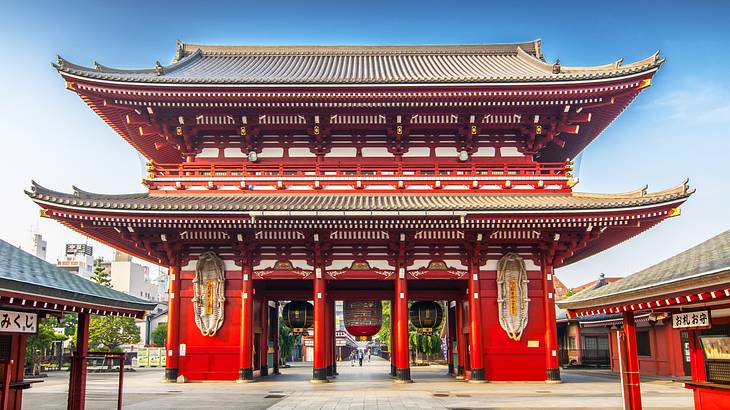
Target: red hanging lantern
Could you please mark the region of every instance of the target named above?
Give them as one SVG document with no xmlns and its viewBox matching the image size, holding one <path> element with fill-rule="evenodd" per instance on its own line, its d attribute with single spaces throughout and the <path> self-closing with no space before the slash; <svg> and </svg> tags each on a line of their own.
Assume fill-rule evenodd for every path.
<svg viewBox="0 0 730 410">
<path fill-rule="evenodd" d="M 382 322 L 382 306 L 380 301 L 345 301 L 343 308 L 344 319 L 346 330 L 360 341 L 367 341 L 380 330 Z"/>
</svg>

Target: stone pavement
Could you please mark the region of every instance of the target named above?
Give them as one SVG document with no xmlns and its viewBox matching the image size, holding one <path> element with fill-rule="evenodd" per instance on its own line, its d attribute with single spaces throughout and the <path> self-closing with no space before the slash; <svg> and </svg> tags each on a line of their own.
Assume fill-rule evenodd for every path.
<svg viewBox="0 0 730 410">
<path fill-rule="evenodd" d="M 357 409 L 473 409 L 563 409 L 586 408 L 621 409 L 621 394 L 617 376 L 601 370 L 572 370 L 562 372 L 565 383 L 552 385 L 541 383 L 502 383 L 472 384 L 455 380 L 445 374 L 445 366 L 412 367 L 412 376 L 415 382 L 411 384 L 395 384 L 388 375 L 390 363 L 374 357 L 371 363 L 364 362 L 363 367 L 351 367 L 349 362 L 338 362 L 339 375 L 333 382 L 319 385 L 310 384 L 311 366 L 301 363 L 282 370 L 282 375 L 266 377 L 255 383 L 241 384 L 223 382 L 211 383 L 166 384 L 161 382 L 163 373 L 161 369 L 141 369 L 136 372 L 125 374 L 124 408 L 131 409 Z M 645 409 L 693 409 L 692 392 L 671 381 L 654 379 L 642 383 L 642 393 Z M 43 383 L 35 385 L 24 394 L 24 409 L 65 409 L 68 373 L 54 373 Z M 116 405 L 116 374 L 89 374 L 87 409 L 113 409 Z"/>
</svg>

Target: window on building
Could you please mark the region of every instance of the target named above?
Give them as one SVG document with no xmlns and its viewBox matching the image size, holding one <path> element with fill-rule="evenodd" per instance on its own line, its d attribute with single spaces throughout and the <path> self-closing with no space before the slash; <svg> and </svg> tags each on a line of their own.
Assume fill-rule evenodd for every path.
<svg viewBox="0 0 730 410">
<path fill-rule="evenodd" d="M 651 356 L 651 351 L 650 338 L 649 331 L 637 331 L 636 334 L 637 348 L 637 352 L 638 356 Z"/>
<path fill-rule="evenodd" d="M 568 336 L 568 349 L 573 350 L 577 349 L 576 348 L 576 337 L 574 336 Z"/>
</svg>

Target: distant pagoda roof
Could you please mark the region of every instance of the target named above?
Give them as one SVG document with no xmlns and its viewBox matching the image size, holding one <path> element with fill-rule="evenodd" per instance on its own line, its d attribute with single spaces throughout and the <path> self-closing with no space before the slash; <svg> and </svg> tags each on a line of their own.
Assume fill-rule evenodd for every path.
<svg viewBox="0 0 730 410">
<path fill-rule="evenodd" d="M 540 40 L 522 43 L 471 45 L 376 46 L 217 46 L 189 44 L 178 42 L 176 56 L 171 64 L 164 66 L 159 63 L 154 68 L 135 70 L 116 69 L 95 63 L 93 68 L 74 64 L 60 57 L 54 65 L 62 74 L 97 80 L 139 84 L 217 85 L 322 85 L 457 84 L 547 82 L 605 79 L 615 78 L 648 71 L 658 67 L 663 62 L 658 53 L 638 62 L 623 65 L 621 59 L 607 65 L 584 67 L 572 67 L 546 61 L 542 54 Z"/>
<path fill-rule="evenodd" d="M 108 195 L 91 193 L 75 188 L 73 193 L 62 193 L 51 190 L 34 183 L 31 190 L 25 192 L 35 201 L 52 207 L 75 208 L 110 212 L 186 214 L 207 213 L 240 213 L 276 215 L 286 211 L 295 216 L 298 212 L 319 212 L 323 215 L 334 216 L 348 211 L 371 212 L 374 216 L 378 211 L 395 212 L 432 212 L 436 215 L 444 215 L 446 211 L 455 213 L 474 212 L 508 211 L 512 212 L 605 210 L 609 209 L 642 207 L 684 200 L 695 191 L 685 183 L 672 189 L 648 194 L 646 188 L 623 194 L 590 194 L 586 193 L 534 194 L 523 192 L 511 194 L 450 193 L 418 194 L 401 193 L 374 195 L 366 193 L 359 194 L 295 193 L 221 193 L 217 194 L 199 193 L 189 193 Z"/>
</svg>

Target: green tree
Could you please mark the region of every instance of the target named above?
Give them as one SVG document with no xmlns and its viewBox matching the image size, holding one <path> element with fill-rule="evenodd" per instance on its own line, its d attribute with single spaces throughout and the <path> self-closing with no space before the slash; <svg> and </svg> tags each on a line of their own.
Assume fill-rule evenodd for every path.
<svg viewBox="0 0 730 410">
<path fill-rule="evenodd" d="M 286 362 L 291 360 L 291 356 L 292 350 L 296 344 L 297 340 L 302 336 L 297 336 L 293 334 L 289 328 L 283 323 L 283 320 L 279 320 L 279 344 L 280 360 L 280 364 L 285 364 Z"/>
<path fill-rule="evenodd" d="M 64 328 L 64 335 L 68 337 L 73 337 L 76 335 L 78 320 L 77 316 L 73 314 L 64 314 L 62 318 L 59 321 L 59 325 Z"/>
<path fill-rule="evenodd" d="M 94 263 L 94 269 L 93 273 L 90 278 L 97 283 L 107 287 L 111 287 L 111 280 L 110 273 L 106 271 L 102 265 L 103 259 L 101 258 L 97 258 Z"/>
<path fill-rule="evenodd" d="M 158 346 L 165 346 L 165 343 L 167 335 L 167 323 L 159 323 L 153 331 L 151 335 L 151 339 L 152 343 Z"/>
<path fill-rule="evenodd" d="M 391 323 L 390 316 L 391 308 L 390 301 L 383 301 L 382 306 L 382 324 L 380 329 L 377 335 L 382 342 L 386 343 L 388 347 L 388 351 L 392 354 L 391 345 Z"/>
<path fill-rule="evenodd" d="M 58 323 L 56 317 L 50 317 L 39 320 L 38 325 L 38 330 L 37 334 L 26 337 L 26 345 L 25 360 L 26 364 L 32 365 L 32 374 L 37 375 L 40 371 L 39 363 L 42 356 L 46 355 L 46 352 L 51 348 L 52 342 L 59 340 L 64 340 L 65 336 L 56 335 L 54 331 L 54 325 Z"/>
<path fill-rule="evenodd" d="M 126 344 L 134 344 L 140 342 L 140 331 L 135 323 L 134 318 L 130 318 L 114 316 L 93 316 L 89 325 L 89 350 L 114 351 L 118 352 L 122 351 L 121 347 Z"/>
<path fill-rule="evenodd" d="M 114 351 L 121 351 L 121 347 L 126 344 L 134 344 L 140 342 L 140 332 L 138 327 L 136 326 L 134 318 L 130 318 L 115 316 L 92 316 L 89 326 L 89 346 L 90 350 Z M 101 259 L 97 259 L 95 263 L 94 273 L 91 278 L 99 284 L 107 287 L 111 287 L 110 273 L 105 271 L 101 263 Z M 108 365 L 111 367 L 111 360 Z"/>
</svg>

